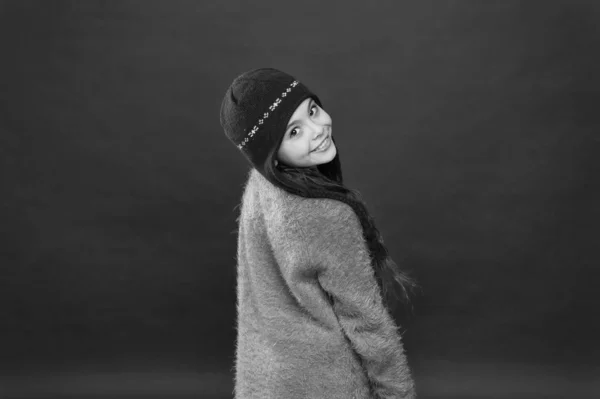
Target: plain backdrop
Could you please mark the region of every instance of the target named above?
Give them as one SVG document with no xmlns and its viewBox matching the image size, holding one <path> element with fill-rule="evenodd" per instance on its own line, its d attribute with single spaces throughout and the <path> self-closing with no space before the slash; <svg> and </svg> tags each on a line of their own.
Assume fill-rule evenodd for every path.
<svg viewBox="0 0 600 399">
<path fill-rule="evenodd" d="M 347 186 L 360 190 L 396 262 L 411 270 L 421 285 L 410 312 L 399 309 L 394 316 L 404 329 L 404 343 L 421 397 L 592 397 L 600 368 L 598 270 L 600 79 L 598 75 L 600 4 L 594 1 L 252 1 L 1 1 L 0 11 L 0 393 L 32 392 L 65 395 L 135 393 L 196 394 L 200 397 L 231 397 L 235 343 L 236 215 L 249 165 L 219 126 L 219 106 L 226 89 L 236 76 L 251 68 L 276 67 L 295 76 L 319 95 L 331 117 Z"/>
</svg>

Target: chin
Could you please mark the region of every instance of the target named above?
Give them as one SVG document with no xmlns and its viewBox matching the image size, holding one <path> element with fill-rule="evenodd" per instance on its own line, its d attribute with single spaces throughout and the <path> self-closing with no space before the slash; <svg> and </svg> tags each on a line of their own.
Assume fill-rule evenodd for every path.
<svg viewBox="0 0 600 399">
<path fill-rule="evenodd" d="M 319 165 L 331 162 L 335 157 L 336 156 L 336 152 L 334 151 L 333 150 L 331 155 L 327 154 L 328 155 L 315 163 L 315 165 Z"/>
<path fill-rule="evenodd" d="M 335 147 L 332 142 L 332 149 L 331 147 L 326 155 L 326 160 L 325 160 L 321 163 L 326 163 L 332 161 L 335 157 L 337 155 L 337 151 Z"/>
</svg>

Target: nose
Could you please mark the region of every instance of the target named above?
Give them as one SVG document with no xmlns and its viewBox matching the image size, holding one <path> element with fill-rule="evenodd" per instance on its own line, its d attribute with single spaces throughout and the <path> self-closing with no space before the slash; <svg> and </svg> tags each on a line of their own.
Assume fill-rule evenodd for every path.
<svg viewBox="0 0 600 399">
<path fill-rule="evenodd" d="M 318 141 L 326 134 L 326 130 L 325 126 L 317 125 L 315 125 L 314 128 L 315 134 L 313 138 L 313 140 Z"/>
</svg>

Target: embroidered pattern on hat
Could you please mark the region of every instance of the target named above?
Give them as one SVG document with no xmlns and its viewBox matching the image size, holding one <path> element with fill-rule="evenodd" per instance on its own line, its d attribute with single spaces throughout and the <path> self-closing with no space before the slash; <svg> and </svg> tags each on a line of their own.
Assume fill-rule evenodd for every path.
<svg viewBox="0 0 600 399">
<path fill-rule="evenodd" d="M 300 81 L 294 80 L 285 91 L 281 93 L 280 97 L 277 98 L 269 107 L 269 112 L 265 112 L 248 134 L 237 147 L 241 150 L 255 134 L 258 130 L 260 125 L 263 125 L 268 117 L 269 117 L 282 101 L 281 98 L 285 98 L 291 91 L 295 87 L 299 84 Z"/>
</svg>

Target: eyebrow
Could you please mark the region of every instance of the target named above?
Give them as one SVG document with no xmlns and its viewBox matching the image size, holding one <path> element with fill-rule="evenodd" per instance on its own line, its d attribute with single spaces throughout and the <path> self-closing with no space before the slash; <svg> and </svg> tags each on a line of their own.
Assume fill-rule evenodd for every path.
<svg viewBox="0 0 600 399">
<path fill-rule="evenodd" d="M 290 127 L 299 122 L 299 120 L 294 120 L 289 123 L 286 128 L 286 132 Z M 312 97 L 308 104 L 308 109 L 310 110 L 312 103 L 313 105 L 314 99 L 313 101 Z"/>
</svg>

